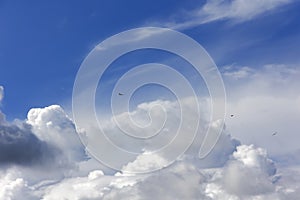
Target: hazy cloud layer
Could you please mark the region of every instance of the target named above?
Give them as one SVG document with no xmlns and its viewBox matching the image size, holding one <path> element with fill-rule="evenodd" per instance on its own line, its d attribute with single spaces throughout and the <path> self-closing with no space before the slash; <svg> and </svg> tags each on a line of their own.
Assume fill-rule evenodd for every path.
<svg viewBox="0 0 300 200">
<path fill-rule="evenodd" d="M 300 95 L 298 91 L 300 86 L 300 70 L 298 66 L 280 65 L 271 64 L 263 66 L 259 69 L 247 67 L 227 66 L 223 68 L 224 79 L 227 90 L 227 97 L 228 99 L 227 110 L 230 114 L 234 114 L 234 118 L 229 116 L 226 120 L 228 131 L 235 137 L 248 144 L 254 144 L 261 147 L 266 148 L 273 157 L 283 154 L 296 154 L 299 149 L 299 145 L 297 141 L 300 139 L 299 134 L 300 124 L 299 126 L 300 114 Z"/>
</svg>

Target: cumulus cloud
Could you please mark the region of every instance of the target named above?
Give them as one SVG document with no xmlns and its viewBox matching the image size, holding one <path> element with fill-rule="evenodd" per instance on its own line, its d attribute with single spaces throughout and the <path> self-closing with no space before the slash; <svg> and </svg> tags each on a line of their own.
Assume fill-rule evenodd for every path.
<svg viewBox="0 0 300 200">
<path fill-rule="evenodd" d="M 53 186 L 51 186 L 45 190 L 45 194 L 43 197 L 44 200 L 67 199 L 72 199 L 76 200 L 83 199 L 98 199 L 102 197 L 104 193 L 107 189 L 105 188 L 109 185 L 111 178 L 109 177 L 104 177 L 102 171 L 97 170 L 89 173 L 90 174 L 86 177 L 81 177 L 66 179 L 60 183 L 57 184 Z"/>
<path fill-rule="evenodd" d="M 29 165 L 36 164 L 48 161 L 53 160 L 54 154 L 56 150 L 54 147 L 50 146 L 46 143 L 38 139 L 37 136 L 32 133 L 30 127 L 24 124 L 23 127 L 19 127 L 16 125 L 9 124 L 11 125 L 0 125 L 0 164 L 20 164 Z"/>
<path fill-rule="evenodd" d="M 6 121 L 3 113 L 3 119 L 0 124 L 0 199 L 40 199 L 40 194 L 46 186 L 56 183 L 63 178 L 69 177 L 82 161 L 86 161 L 86 156 L 84 148 L 79 141 L 75 127 L 73 123 L 60 106 L 55 105 L 49 107 L 29 110 L 28 119 L 24 121 L 17 120 L 13 122 Z"/>
<path fill-rule="evenodd" d="M 54 178 L 56 179 L 71 173 L 79 167 L 78 162 L 85 161 L 87 157 L 84 148 L 79 141 L 75 127 L 73 123 L 68 117 L 60 106 L 53 105 L 49 107 L 29 110 L 28 119 L 24 121 L 17 120 L 13 122 L 6 121 L 4 115 L 0 124 L 0 169 L 8 169 L 14 166 L 20 171 L 26 175 L 25 179 L 34 182 L 43 181 L 43 178 L 48 179 Z M 39 174 L 38 178 L 33 174 Z"/>
<path fill-rule="evenodd" d="M 272 180 L 272 176 L 276 173 L 276 169 L 274 163 L 268 158 L 265 150 L 260 148 L 256 148 L 252 145 L 249 146 L 244 145 L 237 147 L 237 151 L 233 153 L 233 158 L 229 161 L 227 166 L 224 172 L 224 184 L 225 190 L 229 192 L 239 196 L 250 195 L 258 195 L 268 193 L 274 191 L 274 186 Z M 257 187 L 258 184 L 261 187 Z"/>
<path fill-rule="evenodd" d="M 122 113 L 116 116 L 114 116 L 116 120 L 121 122 L 122 129 L 116 124 L 115 124 L 113 119 L 104 122 L 103 129 L 115 144 L 127 150 L 141 152 L 137 156 L 134 161 L 130 162 L 123 170 L 128 172 L 131 171 L 151 171 L 160 168 L 159 166 L 164 167 L 171 163 L 170 157 L 168 154 L 157 152 L 156 150 L 165 147 L 178 133 L 181 118 L 179 104 L 176 102 L 158 100 L 156 101 L 139 104 L 136 109 L 128 114 L 132 117 L 130 118 Z M 209 120 L 210 116 L 209 99 L 205 98 L 200 99 L 200 111 L 201 118 L 194 109 L 196 106 L 190 98 L 182 99 L 181 109 L 183 109 L 189 113 L 186 117 L 187 122 L 199 118 L 199 126 L 193 141 L 191 138 L 191 144 L 183 156 L 194 160 L 197 164 L 203 168 L 222 167 L 236 149 L 240 142 L 227 134 L 225 128 L 219 120 L 211 122 Z M 206 135 L 208 126 L 210 126 L 212 130 L 216 132 L 221 129 L 224 133 L 220 135 L 219 139 L 210 153 L 204 158 L 200 160 L 198 156 L 200 148 Z M 139 133 L 142 131 L 136 131 L 132 125 L 131 119 L 140 124 L 149 124 L 149 113 L 151 113 L 151 117 L 156 119 L 156 123 L 151 123 L 151 128 L 145 129 L 141 134 L 146 135 L 150 135 L 159 130 L 161 131 L 152 138 L 147 138 L 147 140 L 135 140 L 122 132 L 129 129 L 133 132 Z M 194 131 L 193 127 L 189 126 L 183 126 L 182 133 L 189 133 Z M 153 114 L 153 106 L 159 105 L 164 109 Z M 180 140 L 179 142 L 171 144 L 175 148 L 182 145 Z M 165 121 L 165 123 L 160 122 Z"/>
<path fill-rule="evenodd" d="M 33 192 L 27 184 L 27 182 L 22 178 L 18 178 L 17 172 L 13 170 L 9 170 L 4 174 L 0 174 L 0 199 L 3 200 L 12 200 L 16 199 L 33 200 L 37 199 L 37 197 L 32 194 Z"/>
<path fill-rule="evenodd" d="M 79 141 L 75 127 L 73 123 L 68 117 L 60 106 L 55 106 L 37 109 L 33 109 L 29 111 L 27 120 L 23 122 L 19 120 L 11 123 L 6 121 L 4 115 L 0 124 L 0 165 L 8 167 L 11 165 L 17 165 L 34 167 L 39 166 L 41 168 L 54 169 L 59 167 L 61 172 L 67 171 L 77 166 L 77 162 L 84 160 L 86 156 L 84 148 Z"/>
<path fill-rule="evenodd" d="M 220 200 L 235 199 L 288 199 L 295 196 L 299 190 L 295 185 L 290 188 L 286 186 L 286 182 L 280 182 L 274 163 L 269 159 L 265 150 L 251 145 L 240 145 L 236 149 L 224 167 L 215 168 L 201 169 L 193 160 L 185 159 L 179 160 L 169 167 L 163 170 L 148 174 L 140 175 L 129 175 L 117 173 L 115 176 L 104 175 L 100 170 L 92 171 L 88 176 L 66 179 L 59 183 L 48 188 L 43 198 L 48 199 L 130 199 L 205 199 L 209 200 L 216 199 Z M 143 162 L 140 158 L 137 167 L 142 164 L 147 165 L 148 161 Z M 130 163 L 128 167 L 133 167 Z"/>
<path fill-rule="evenodd" d="M 69 160 L 73 162 L 83 160 L 85 157 L 85 152 L 84 147 L 81 143 L 77 134 L 75 126 L 71 119 L 67 115 L 61 107 L 57 105 L 53 105 L 48 107 L 42 108 L 36 108 L 32 109 L 28 112 L 27 119 L 26 123 L 30 124 L 35 135 L 41 140 L 56 147 L 62 151 L 65 156 L 64 159 Z"/>
<path fill-rule="evenodd" d="M 60 151 L 56 147 L 41 140 L 32 132 L 32 127 L 28 124 L 26 122 L 16 121 L 12 123 L 5 121 L 5 115 L 0 111 L 0 163 L 1 167 L 13 164 L 29 166 L 34 165 L 38 165 L 53 162 L 56 154 Z M 0 97 L 3 98 L 3 88 L 4 87 L 0 86 Z"/>
<path fill-rule="evenodd" d="M 166 166 L 168 165 L 168 161 L 164 158 L 156 154 L 147 154 L 147 152 L 145 152 L 141 154 L 137 156 L 137 157 L 133 162 L 129 162 L 126 166 L 123 167 L 121 171 L 126 173 L 127 172 L 131 172 L 142 173 L 146 171 L 148 171 L 150 172 L 155 170 L 161 168 L 161 166 Z"/>
<path fill-rule="evenodd" d="M 231 126 L 223 127 L 223 131 L 213 151 L 201 161 L 198 157 L 199 146 L 203 137 L 197 138 L 188 150 L 170 166 L 155 172 L 146 174 L 138 174 L 126 173 L 126 171 L 143 171 L 166 165 L 166 158 L 164 154 L 156 154 L 152 151 L 150 143 L 138 154 L 136 158 L 123 166 L 123 173 L 114 171 L 104 172 L 95 164 L 82 168 L 73 166 L 79 166 L 83 163 L 87 164 L 83 147 L 78 138 L 74 124 L 58 104 L 44 108 L 36 108 L 29 111 L 27 119 L 21 123 L 10 123 L 5 121 L 0 127 L 1 138 L 0 148 L 7 148 L 8 143 L 13 146 L 17 143 L 30 150 L 40 146 L 32 143 L 45 145 L 42 152 L 53 153 L 53 163 L 48 164 L 56 165 L 55 170 L 60 172 L 61 176 L 54 176 L 52 171 L 45 167 L 34 167 L 35 165 L 29 162 L 31 167 L 27 168 L 22 164 L 0 168 L 0 199 L 43 199 L 47 200 L 58 199 L 156 199 L 212 199 L 223 200 L 231 199 L 235 200 L 244 199 L 297 199 L 300 193 L 300 188 L 297 183 L 300 179 L 300 171 L 298 167 L 292 168 L 277 168 L 276 164 L 269 156 L 265 149 L 252 145 L 242 145 L 241 142 L 231 137 Z M 175 102 L 165 101 L 158 102 L 163 105 L 169 118 L 163 129 L 163 133 L 172 135 L 178 121 L 176 113 L 178 106 Z M 142 104 L 132 111 L 133 119 L 138 119 L 140 124 L 147 123 L 148 112 L 157 101 Z M 250 76 L 254 80 L 259 80 L 263 73 L 251 69 L 251 73 L 237 79 L 228 74 L 228 81 L 247 80 Z M 266 73 L 270 76 L 282 77 L 281 81 L 285 81 L 284 77 L 298 74 L 297 70 L 287 69 L 280 72 Z M 211 122 L 202 118 L 202 123 L 198 131 L 206 131 L 207 123 L 211 123 L 213 129 L 221 125 L 217 122 Z M 110 119 L 103 126 L 113 135 L 118 131 Z M 183 105 L 184 109 L 190 110 L 190 118 L 195 117 L 192 106 L 186 98 Z M 20 152 L 16 152 L 17 157 L 26 157 Z M 160 140 L 161 145 L 170 138 L 161 137 L 166 141 Z M 286 85 L 290 83 L 296 85 L 294 82 L 286 81 Z M 161 117 L 156 112 L 152 116 Z M 122 118 L 125 126 L 129 124 Z M 40 158 L 36 154 L 33 159 Z M 144 157 L 148 154 L 153 157 Z M 188 126 L 184 131 L 189 131 Z M 115 140 L 121 143 L 123 140 Z M 52 151 L 52 147 L 58 151 Z M 36 153 L 40 150 L 32 150 Z M 202 114 L 207 117 L 207 113 Z"/>
</svg>

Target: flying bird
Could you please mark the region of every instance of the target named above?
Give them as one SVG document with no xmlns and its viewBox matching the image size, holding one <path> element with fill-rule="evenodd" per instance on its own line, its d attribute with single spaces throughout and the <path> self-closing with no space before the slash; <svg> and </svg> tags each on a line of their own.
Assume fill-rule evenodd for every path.
<svg viewBox="0 0 300 200">
<path fill-rule="evenodd" d="M 231 113 L 230 117 L 234 117 L 233 113 L 232 115 Z"/>
<path fill-rule="evenodd" d="M 119 96 L 125 95 L 122 93 L 118 93 Z"/>
<path fill-rule="evenodd" d="M 277 132 L 275 132 L 271 135 L 273 136 L 277 135 Z"/>
</svg>

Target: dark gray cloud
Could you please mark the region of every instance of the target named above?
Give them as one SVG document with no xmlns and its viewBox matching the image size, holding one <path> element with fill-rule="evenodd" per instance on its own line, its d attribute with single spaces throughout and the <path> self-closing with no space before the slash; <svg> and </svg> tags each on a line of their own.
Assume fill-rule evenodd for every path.
<svg viewBox="0 0 300 200">
<path fill-rule="evenodd" d="M 25 124 L 19 127 L 19 126 L 12 124 L 8 124 L 4 125 L 0 125 L 0 165 L 12 164 L 27 165 L 38 164 L 42 164 L 51 160 L 53 160 L 58 150 L 55 148 L 42 141 L 38 138 L 31 132 L 31 128 L 29 125 Z"/>
</svg>

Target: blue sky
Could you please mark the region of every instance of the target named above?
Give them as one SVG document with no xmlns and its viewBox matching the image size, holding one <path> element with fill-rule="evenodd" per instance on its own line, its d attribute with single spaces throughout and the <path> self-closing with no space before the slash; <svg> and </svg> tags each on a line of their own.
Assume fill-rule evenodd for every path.
<svg viewBox="0 0 300 200">
<path fill-rule="evenodd" d="M 5 86 L 6 93 L 2 108 L 7 115 L 8 119 L 25 118 L 27 111 L 32 107 L 39 107 L 54 104 L 68 104 L 72 92 L 72 88 L 76 73 L 81 63 L 90 50 L 101 41 L 114 34 L 132 28 L 148 25 L 157 25 L 165 26 L 165 22 L 178 19 L 182 21 L 188 14 L 200 7 L 206 2 L 188 0 L 190 1 L 131 1 L 127 2 L 117 1 L 93 1 L 86 3 L 81 1 L 63 2 L 59 1 L 41 2 L 2 1 L 0 5 L 0 21 L 1 27 L 0 47 L 1 85 Z M 254 17 L 255 18 L 240 22 L 233 19 L 222 19 L 199 25 L 194 25 L 179 29 L 203 45 L 219 67 L 234 64 L 240 66 L 260 67 L 272 63 L 299 64 L 300 28 L 299 11 L 300 3 L 294 2 Z"/>
</svg>

